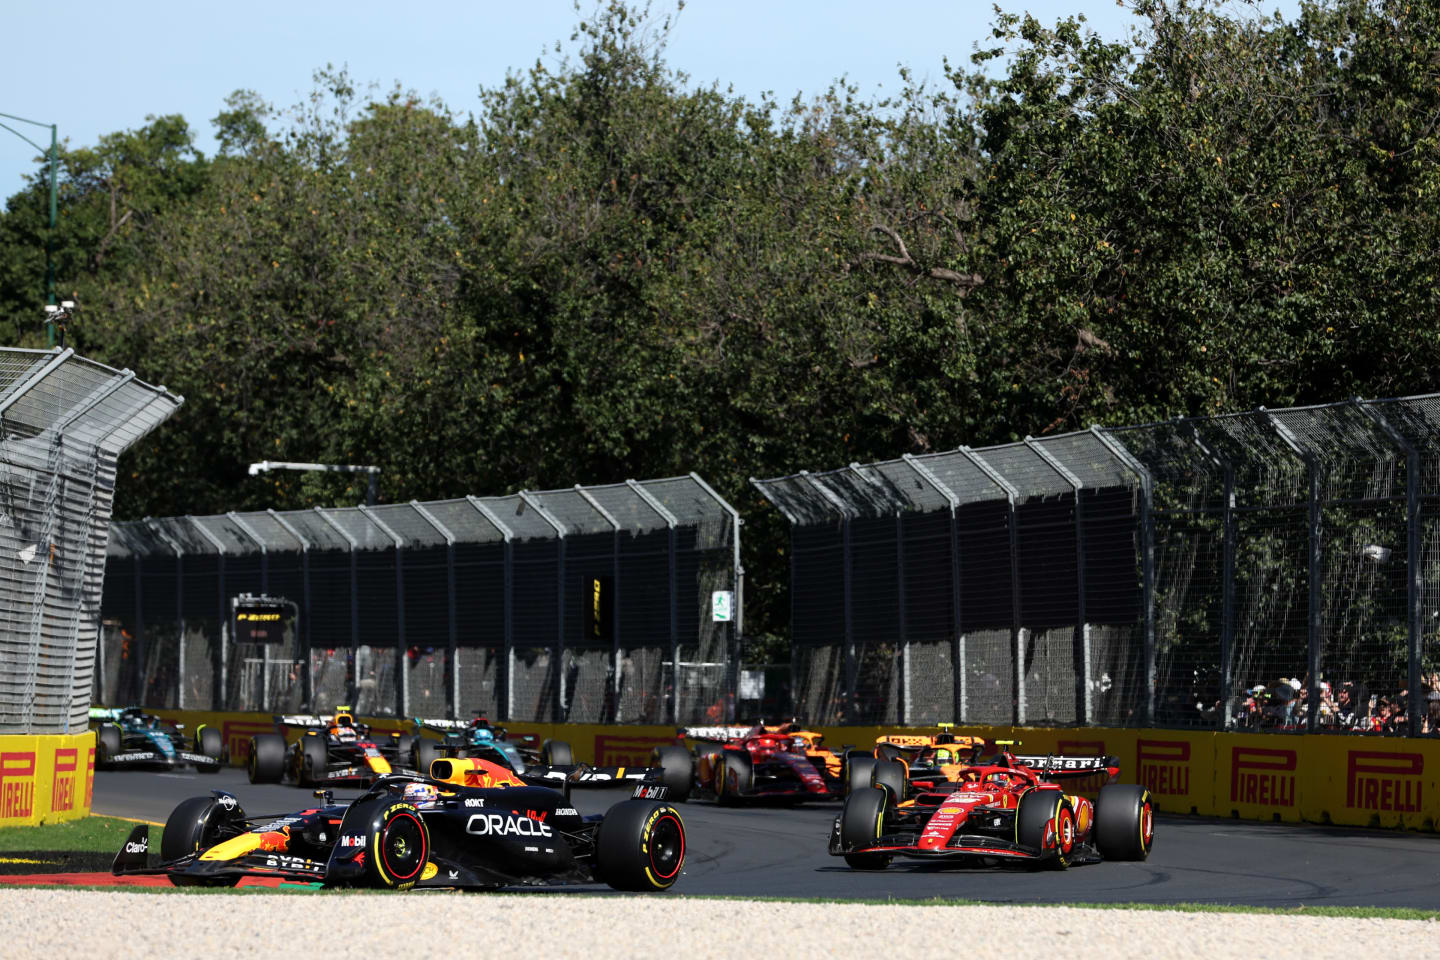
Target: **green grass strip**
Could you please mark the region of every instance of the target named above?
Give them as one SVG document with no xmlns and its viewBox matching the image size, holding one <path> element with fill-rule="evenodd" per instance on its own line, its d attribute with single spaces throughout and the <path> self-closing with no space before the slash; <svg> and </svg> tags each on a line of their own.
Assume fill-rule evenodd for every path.
<svg viewBox="0 0 1440 960">
<path fill-rule="evenodd" d="M 34 826 L 21 826 L 0 828 L 0 857 L 7 853 L 19 854 L 29 851 L 83 851 L 112 854 L 118 851 L 136 825 L 135 821 L 103 816 L 91 816 L 72 821 Z M 152 849 L 159 849 L 162 828 L 150 826 L 149 841 Z"/>
</svg>

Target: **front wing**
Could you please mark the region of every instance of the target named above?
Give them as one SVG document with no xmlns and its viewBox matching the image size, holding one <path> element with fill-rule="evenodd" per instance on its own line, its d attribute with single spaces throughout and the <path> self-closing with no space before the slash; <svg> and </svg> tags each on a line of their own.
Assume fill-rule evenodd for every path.
<svg viewBox="0 0 1440 960">
<path fill-rule="evenodd" d="M 846 848 L 840 837 L 840 821 L 837 817 L 832 828 L 828 852 L 833 856 L 852 854 L 878 853 L 921 860 L 964 860 L 979 857 L 987 857 L 1020 861 L 1035 861 L 1048 860 L 1054 856 L 1053 852 L 1044 852 L 1002 837 L 980 834 L 954 834 L 943 848 L 920 848 L 913 832 L 885 835 L 878 837 L 873 844 Z M 1070 862 L 1074 864 L 1098 863 L 1102 859 L 1092 843 L 1080 842 L 1075 845 Z"/>
</svg>

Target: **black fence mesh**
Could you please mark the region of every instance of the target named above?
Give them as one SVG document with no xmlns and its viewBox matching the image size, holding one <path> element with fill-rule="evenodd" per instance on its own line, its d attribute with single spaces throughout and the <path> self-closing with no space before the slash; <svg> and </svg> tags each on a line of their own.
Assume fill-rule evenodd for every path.
<svg viewBox="0 0 1440 960">
<path fill-rule="evenodd" d="M 193 708 L 272 711 L 327 708 L 344 703 L 371 715 L 469 716 L 479 709 L 495 719 L 591 722 L 684 722 L 733 712 L 737 673 L 731 665 L 741 626 L 737 514 L 701 480 L 694 476 L 428 503 L 170 518 L 115 525 L 103 609 L 108 631 L 97 646 L 93 696 L 99 701 Z M 237 599 L 250 593 L 294 610 L 280 642 L 241 642 L 233 621 Z"/>
</svg>

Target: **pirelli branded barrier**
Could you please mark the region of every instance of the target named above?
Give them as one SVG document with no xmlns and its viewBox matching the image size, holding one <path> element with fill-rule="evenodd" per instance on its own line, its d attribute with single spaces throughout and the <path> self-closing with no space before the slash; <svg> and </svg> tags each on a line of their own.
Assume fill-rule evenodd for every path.
<svg viewBox="0 0 1440 960">
<path fill-rule="evenodd" d="M 1019 739 L 1026 752 L 1120 757 L 1123 781 L 1147 785 L 1161 811 L 1252 819 L 1437 830 L 1440 808 L 1440 739 L 1307 735 L 1254 735 L 1150 729 L 966 727 L 954 731 L 998 739 Z M 569 741 L 577 760 L 608 766 L 645 765 L 654 747 L 674 742 L 674 727 L 508 723 L 510 732 Z M 251 734 L 276 730 L 271 715 L 155 710 L 155 714 L 190 724 L 209 723 L 221 729 L 234 764 L 244 765 Z M 824 734 L 826 747 L 872 747 L 877 736 L 897 732 L 934 733 L 934 728 L 854 727 L 815 727 Z M 379 733 L 412 728 L 394 718 L 364 718 Z M 1077 793 L 1097 791 L 1101 781 L 1077 783 Z M 10 740 L 58 740 L 41 737 Z"/>
<path fill-rule="evenodd" d="M 89 814 L 92 800 L 95 753 L 93 732 L 75 735 L 0 735 L 0 828 L 78 819 Z"/>
</svg>

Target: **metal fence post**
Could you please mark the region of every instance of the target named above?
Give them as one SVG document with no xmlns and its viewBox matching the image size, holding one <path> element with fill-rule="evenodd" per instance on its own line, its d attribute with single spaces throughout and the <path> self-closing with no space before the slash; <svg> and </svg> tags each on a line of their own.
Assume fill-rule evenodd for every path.
<svg viewBox="0 0 1440 960">
<path fill-rule="evenodd" d="M 620 696 L 620 677 L 622 657 L 620 631 L 620 610 L 623 594 L 620 571 L 620 540 L 621 526 L 613 516 L 580 485 L 576 484 L 574 489 L 580 497 L 612 526 L 612 588 L 614 592 L 611 611 L 612 642 L 608 709 L 604 710 L 604 722 L 615 722 Z"/>
<path fill-rule="evenodd" d="M 552 709 L 555 722 L 563 722 L 568 711 L 568 701 L 565 680 L 564 658 L 565 648 L 565 596 L 567 528 L 529 492 L 523 490 L 517 495 L 557 532 L 557 569 L 556 592 L 557 601 L 556 622 L 556 640 L 554 659 L 556 680 L 552 696 Z"/>
<path fill-rule="evenodd" d="M 1190 423 L 1191 440 L 1213 464 L 1221 468 L 1223 473 L 1222 536 L 1223 541 L 1222 564 L 1222 602 L 1220 648 L 1220 696 L 1221 708 L 1217 721 L 1220 729 L 1229 729 L 1233 718 L 1233 658 L 1235 619 L 1235 588 L 1236 530 L 1234 518 L 1235 499 L 1234 486 L 1235 478 L 1233 464 L 1216 454 L 1202 439 L 1196 427 Z"/>
<path fill-rule="evenodd" d="M 179 667 L 177 682 L 177 709 L 185 709 L 183 679 L 186 673 L 185 656 L 185 633 L 184 598 L 184 551 L 180 544 L 167 535 L 155 521 L 148 521 L 153 534 L 167 545 L 176 554 L 176 608 L 180 634 L 178 655 Z M 142 669 L 141 677 L 145 676 Z"/>
<path fill-rule="evenodd" d="M 1407 584 L 1408 734 L 1414 737 L 1421 728 L 1421 715 L 1426 705 L 1421 699 L 1422 609 L 1424 581 L 1420 548 L 1421 535 L 1419 522 L 1421 466 L 1418 450 L 1373 406 L 1355 398 L 1351 402 L 1378 425 L 1391 441 L 1406 454 L 1407 542 Z"/>
<path fill-rule="evenodd" d="M 446 543 L 447 609 L 447 661 L 450 673 L 447 686 L 447 707 L 450 719 L 460 719 L 460 699 L 458 689 L 458 630 L 455 561 L 455 549 L 456 537 L 428 510 L 420 503 L 412 499 L 410 503 L 411 508 L 444 538 Z"/>
<path fill-rule="evenodd" d="M 1009 538 L 1009 562 L 1011 585 L 1011 632 L 1013 697 L 1012 702 L 1012 721 L 1016 726 L 1023 725 L 1026 719 L 1025 684 L 1026 669 L 1025 660 L 1025 640 L 1023 636 L 1020 579 L 1017 510 L 1018 490 L 999 472 L 970 447 L 962 446 L 959 452 L 978 468 L 1006 494 L 1008 517 L 1007 522 Z"/>
<path fill-rule="evenodd" d="M 358 575 L 357 540 L 318 506 L 313 508 L 322 521 L 339 534 L 349 546 L 351 645 L 348 657 L 346 676 L 347 684 L 347 701 L 353 704 L 357 698 L 358 687 L 357 682 L 357 661 L 359 646 Z"/>
<path fill-rule="evenodd" d="M 303 672 L 305 687 L 305 709 L 313 709 L 314 695 L 314 685 L 312 655 L 311 610 L 311 586 L 309 560 L 310 543 L 296 528 L 272 509 L 266 512 L 301 544 L 302 600 L 301 624 L 296 627 L 296 651 L 303 656 Z"/>
<path fill-rule="evenodd" d="M 951 607 L 952 618 L 951 631 L 951 652 L 953 715 L 957 722 L 964 724 L 968 710 L 966 656 L 962 616 L 962 591 L 957 512 L 960 499 L 929 468 L 910 454 L 904 454 L 901 459 L 948 502 L 949 508 L 949 540 Z"/>
<path fill-rule="evenodd" d="M 1090 665 L 1089 630 L 1086 607 L 1086 558 L 1082 498 L 1083 482 L 1031 436 L 1026 436 L 1024 444 L 1039 456 L 1072 487 L 1074 502 L 1074 518 L 1076 545 L 1076 622 L 1073 637 L 1073 658 L 1076 663 L 1077 711 L 1077 722 L 1082 725 L 1090 724 L 1093 717 L 1092 689 L 1089 676 Z"/>
<path fill-rule="evenodd" d="M 734 601 L 732 613 L 728 659 L 730 663 L 727 681 L 731 709 L 738 700 L 738 693 L 740 649 L 744 635 L 744 582 L 745 574 L 741 557 L 741 528 L 744 522 L 738 511 L 723 498 L 693 470 L 688 476 L 730 515 L 732 526 L 732 580 L 734 587 Z M 736 719 L 727 715 L 727 722 Z"/>
<path fill-rule="evenodd" d="M 227 594 L 226 569 L 226 551 L 223 543 L 202 526 L 194 516 L 188 516 L 183 519 L 188 520 L 201 535 L 217 551 L 217 579 L 221 626 L 220 659 L 220 709 L 230 708 L 228 686 L 228 644 L 234 641 L 231 634 L 232 622 Z"/>
<path fill-rule="evenodd" d="M 501 660 L 503 677 L 502 688 L 497 699 L 504 720 L 512 720 L 514 708 L 513 694 L 514 657 L 513 632 L 513 598 L 514 582 L 513 559 L 513 531 L 482 501 L 472 496 L 466 496 L 467 502 L 501 533 L 503 545 L 503 603 Z M 458 701 L 458 669 L 456 695 Z"/>
<path fill-rule="evenodd" d="M 1291 431 L 1261 405 L 1259 412 L 1261 417 L 1293 452 L 1301 458 L 1306 467 L 1308 487 L 1307 507 L 1308 547 L 1307 567 L 1308 571 L 1307 661 L 1308 683 L 1308 699 L 1313 708 L 1306 712 L 1306 731 L 1314 733 L 1318 726 L 1320 697 L 1319 693 L 1322 635 L 1322 584 L 1321 580 L 1323 519 L 1320 492 L 1320 469 L 1317 457 L 1295 437 Z"/>
<path fill-rule="evenodd" d="M 395 552 L 395 584 L 397 609 L 396 630 L 397 671 L 399 675 L 397 689 L 399 717 L 411 716 L 410 706 L 406 624 L 403 552 L 405 540 L 389 527 L 367 505 L 360 505 L 356 508 L 378 528 L 393 541 Z"/>
<path fill-rule="evenodd" d="M 801 470 L 800 477 L 840 514 L 842 550 L 842 602 L 844 657 L 845 671 L 842 722 L 854 722 L 855 707 L 858 702 L 857 692 L 858 682 L 858 658 L 854 637 L 853 608 L 853 561 L 850 522 L 852 512 L 845 503 L 830 490 L 817 482 L 809 472 Z"/>
<path fill-rule="evenodd" d="M 1155 577 L 1155 543 L 1153 509 L 1153 479 L 1149 471 L 1121 442 L 1098 425 L 1092 425 L 1090 431 L 1107 449 L 1136 474 L 1141 486 L 1140 510 L 1143 650 L 1146 695 L 1145 723 L 1152 726 L 1155 722 L 1156 688 Z"/>
<path fill-rule="evenodd" d="M 678 519 L 656 498 L 640 484 L 632 479 L 626 479 L 626 485 L 666 522 L 668 534 L 667 580 L 668 602 L 668 653 L 671 664 L 671 689 L 668 696 L 667 719 L 670 724 L 678 723 L 679 693 L 678 595 L 677 540 Z"/>
</svg>

